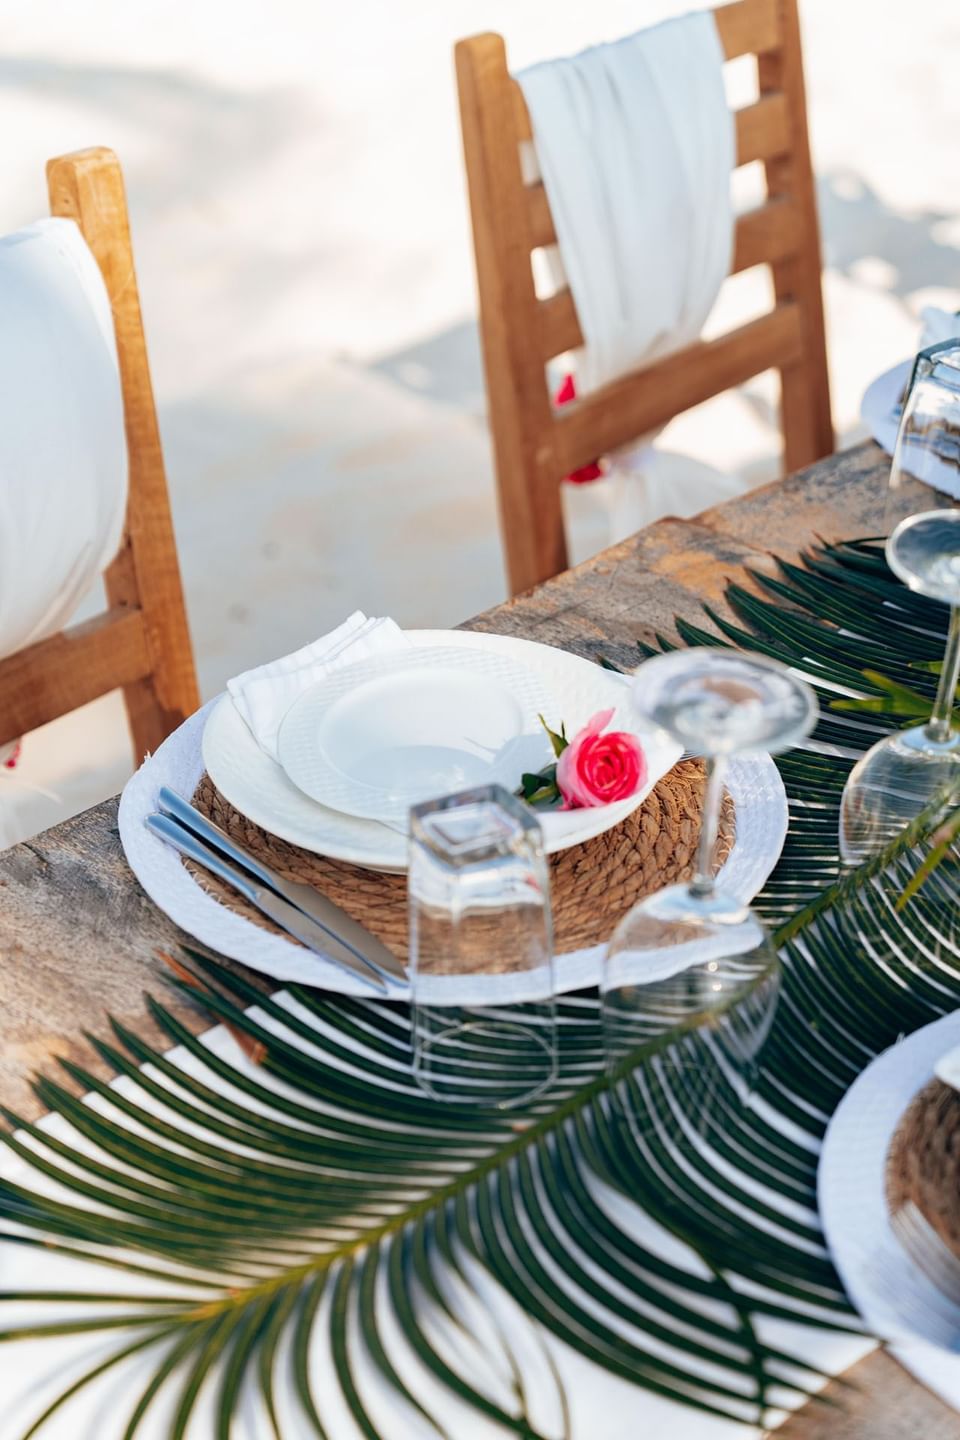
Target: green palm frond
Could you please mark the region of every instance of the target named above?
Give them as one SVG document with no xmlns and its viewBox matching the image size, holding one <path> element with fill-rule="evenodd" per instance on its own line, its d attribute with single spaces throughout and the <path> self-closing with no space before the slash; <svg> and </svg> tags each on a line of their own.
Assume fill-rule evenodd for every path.
<svg viewBox="0 0 960 1440">
<path fill-rule="evenodd" d="M 860 750 L 899 723 L 930 716 L 945 642 L 945 607 L 906 588 L 888 571 L 881 542 L 861 541 L 819 549 L 805 558 L 802 565 L 779 560 L 777 576 L 753 572 L 752 577 L 762 594 L 737 584 L 729 585 L 725 597 L 743 623 L 739 627 L 705 606 L 715 632 L 679 620 L 677 629 L 686 644 L 730 643 L 764 653 L 802 668 L 817 686 L 827 715 L 818 732 L 822 740 Z"/>
<path fill-rule="evenodd" d="M 779 1007 L 758 1063 L 738 1064 L 744 1022 L 771 976 L 759 976 L 719 1012 L 651 1015 L 647 1038 L 607 1072 L 595 994 L 560 1002 L 561 1072 L 555 1091 L 520 1115 L 438 1104 L 413 1085 L 406 1011 L 293 986 L 270 997 L 212 957 L 193 951 L 178 979 L 226 1028 L 198 1038 L 158 999 L 149 1002 L 169 1052 L 115 1022 L 110 1040 L 89 1037 L 116 1084 L 64 1060 L 65 1081 L 41 1076 L 34 1086 L 56 1129 L 5 1112 L 4 1146 L 27 1168 L 0 1177 L 0 1239 L 62 1256 L 64 1285 L 56 1292 L 0 1292 L 0 1343 L 59 1336 L 89 1337 L 90 1364 L 24 1432 L 24 1440 L 107 1374 L 137 1362 L 141 1383 L 115 1433 L 130 1440 L 162 1404 L 174 1440 L 184 1435 L 203 1395 L 212 1398 L 217 1440 L 239 1433 L 242 1404 L 254 1394 L 268 1435 L 335 1437 L 342 1416 L 367 1440 L 391 1440 L 400 1414 L 425 1435 L 455 1436 L 459 1417 L 473 1411 L 525 1440 L 569 1435 L 557 1341 L 622 1379 L 710 1414 L 760 1425 L 770 1407 L 813 1393 L 823 1377 L 772 1341 L 771 1319 L 849 1330 L 857 1325 L 825 1248 L 816 1213 L 817 1148 L 834 1107 L 865 1064 L 900 1035 L 960 1005 L 960 942 L 955 869 L 928 863 L 942 838 L 923 820 L 871 865 L 840 876 L 836 855 L 837 809 L 850 760 L 896 719 L 826 712 L 809 747 L 779 761 L 792 805 L 787 848 L 757 905 L 775 931 L 783 966 Z M 945 614 L 894 584 L 873 544 L 827 547 L 763 583 L 764 596 L 730 587 L 738 626 L 709 613 L 710 630 L 684 625 L 687 643 L 743 644 L 791 661 L 813 675 L 823 698 L 870 692 L 864 665 L 925 695 L 936 682 L 913 661 L 934 659 L 943 642 Z M 74 1261 L 100 1264 L 102 1286 L 70 1288 Z"/>
</svg>

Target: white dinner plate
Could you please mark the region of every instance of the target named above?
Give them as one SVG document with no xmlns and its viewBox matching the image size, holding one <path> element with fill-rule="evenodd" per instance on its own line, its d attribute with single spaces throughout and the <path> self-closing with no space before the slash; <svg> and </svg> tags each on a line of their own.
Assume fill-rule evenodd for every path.
<svg viewBox="0 0 960 1440">
<path fill-rule="evenodd" d="M 818 1206 L 824 1233 L 837 1271 L 868 1332 L 895 1343 L 897 1359 L 955 1406 L 960 1399 L 957 1355 L 940 1348 L 924 1322 L 943 1307 L 939 1294 L 902 1249 L 890 1227 L 885 1188 L 887 1158 L 892 1138 L 909 1104 L 934 1076 L 939 1060 L 960 1042 L 960 1012 L 954 1012 L 917 1030 L 875 1058 L 859 1075 L 836 1109 L 826 1132 L 818 1173 Z"/>
<path fill-rule="evenodd" d="M 288 777 L 280 766 L 261 750 L 227 694 L 215 704 L 203 732 L 203 758 L 210 777 L 227 800 L 252 821 L 289 842 L 322 855 L 373 869 L 398 872 L 407 869 L 407 840 L 403 823 L 389 825 L 339 812 L 311 800 Z M 640 729 L 631 709 L 628 686 L 619 674 L 558 649 L 511 637 L 472 632 L 410 631 L 407 638 L 422 651 L 464 647 L 507 660 L 533 674 L 551 697 L 554 710 L 545 716 L 554 729 L 564 722 L 571 736 L 599 710 L 614 708 L 611 728 L 627 729 L 640 735 L 648 761 L 647 784 L 634 796 L 610 806 L 541 813 L 546 851 L 553 853 L 603 833 L 630 814 L 681 755 L 680 746 L 657 733 Z"/>
<path fill-rule="evenodd" d="M 340 813 L 381 821 L 404 829 L 411 805 L 476 786 L 498 784 L 515 791 L 524 772 L 535 772 L 551 762 L 552 748 L 538 716 L 553 714 L 554 703 L 537 672 L 493 650 L 448 646 L 412 649 L 372 657 L 340 667 L 301 694 L 283 719 L 278 740 L 279 761 L 286 775 L 310 798 Z"/>
</svg>

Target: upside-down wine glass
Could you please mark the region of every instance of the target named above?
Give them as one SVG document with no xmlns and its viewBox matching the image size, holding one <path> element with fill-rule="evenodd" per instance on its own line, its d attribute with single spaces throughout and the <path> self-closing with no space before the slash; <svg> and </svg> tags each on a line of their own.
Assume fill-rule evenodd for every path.
<svg viewBox="0 0 960 1440">
<path fill-rule="evenodd" d="M 933 824 L 940 801 L 946 809 L 960 800 L 960 732 L 954 722 L 954 704 L 960 670 L 960 342 L 955 340 L 930 347 L 918 355 L 897 438 L 887 494 L 886 557 L 895 575 L 913 592 L 950 607 L 948 634 L 936 697 L 929 721 L 891 734 L 875 744 L 851 769 L 841 801 L 840 848 L 843 861 L 857 865 L 881 850 L 929 807 Z M 920 642 L 929 641 L 930 625 L 920 608 L 910 618 Z"/>
<path fill-rule="evenodd" d="M 742 895 L 716 882 L 715 855 L 728 760 L 733 756 L 777 752 L 791 747 L 812 730 L 818 707 L 812 690 L 779 662 L 745 652 L 703 647 L 666 653 L 641 665 L 634 683 L 633 703 L 642 717 L 705 759 L 707 775 L 698 856 L 692 881 L 663 888 L 635 904 L 614 932 L 600 983 L 605 1049 L 610 1075 L 631 1086 L 631 1054 L 660 1037 L 671 1037 L 669 1064 L 693 1072 L 703 1069 L 702 1033 L 707 1030 L 723 1053 L 725 1066 L 748 1078 L 772 1021 L 779 985 L 779 963 L 766 929 Z M 630 1104 L 636 1112 L 650 1108 L 650 1096 L 633 1094 Z"/>
</svg>

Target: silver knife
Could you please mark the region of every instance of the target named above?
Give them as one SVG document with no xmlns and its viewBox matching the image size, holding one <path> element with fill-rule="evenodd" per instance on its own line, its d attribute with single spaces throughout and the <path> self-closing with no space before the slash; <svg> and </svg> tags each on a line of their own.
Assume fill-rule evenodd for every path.
<svg viewBox="0 0 960 1440">
<path fill-rule="evenodd" d="M 248 872 L 305 915 L 363 962 L 391 980 L 405 981 L 405 971 L 398 958 L 360 922 L 308 884 L 286 880 L 264 863 L 238 845 L 230 836 L 169 787 L 163 786 L 159 792 L 158 801 L 160 812 L 172 816 L 214 850 Z"/>
<path fill-rule="evenodd" d="M 386 977 L 365 960 L 293 905 L 232 865 L 173 817 L 155 812 L 146 816 L 145 823 L 149 829 L 184 855 L 194 860 L 233 888 L 287 933 L 293 936 L 314 952 L 344 969 L 382 994 L 388 993 L 389 985 Z"/>
</svg>

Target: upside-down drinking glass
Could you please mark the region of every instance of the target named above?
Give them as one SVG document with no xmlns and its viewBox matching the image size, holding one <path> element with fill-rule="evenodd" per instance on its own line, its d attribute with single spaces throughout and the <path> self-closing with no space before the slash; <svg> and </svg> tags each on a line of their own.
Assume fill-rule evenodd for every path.
<svg viewBox="0 0 960 1440">
<path fill-rule="evenodd" d="M 759 655 L 706 647 L 669 652 L 641 665 L 633 687 L 633 704 L 642 717 L 705 759 L 707 774 L 698 856 L 692 881 L 663 888 L 634 905 L 615 931 L 603 969 L 601 989 L 605 1048 L 609 1070 L 629 1083 L 632 1052 L 662 1036 L 671 1035 L 670 1065 L 698 1068 L 703 1058 L 697 1037 L 707 1028 L 739 1074 L 750 1071 L 771 1024 L 779 985 L 778 959 L 765 928 L 742 897 L 717 884 L 714 862 L 727 762 L 731 756 L 785 750 L 808 734 L 816 720 L 817 702 L 813 692 L 784 666 Z"/>
<path fill-rule="evenodd" d="M 930 810 L 932 823 L 941 802 L 946 807 L 960 800 L 960 733 L 954 721 L 954 704 L 960 672 L 960 342 L 951 341 L 920 352 L 902 415 L 888 486 L 886 557 L 893 572 L 911 591 L 951 607 L 947 641 L 932 715 L 928 721 L 890 735 L 873 745 L 851 770 L 841 801 L 840 851 L 847 864 L 859 864 L 882 849 L 924 811 Z M 919 610 L 912 618 L 919 639 L 930 626 Z"/>
<path fill-rule="evenodd" d="M 503 1109 L 525 1104 L 547 1089 L 557 1071 L 552 933 L 549 880 L 540 824 L 531 809 L 496 784 L 417 805 L 411 811 L 409 876 L 409 965 L 414 1073 L 421 1088 L 435 1099 Z"/>
</svg>

